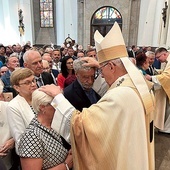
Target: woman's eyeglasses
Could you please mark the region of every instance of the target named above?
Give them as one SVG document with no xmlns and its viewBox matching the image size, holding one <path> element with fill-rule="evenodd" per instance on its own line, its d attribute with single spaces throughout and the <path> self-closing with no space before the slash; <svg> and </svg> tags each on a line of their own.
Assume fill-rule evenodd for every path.
<svg viewBox="0 0 170 170">
<path fill-rule="evenodd" d="M 19 85 L 32 85 L 33 82 L 35 85 L 36 81 L 35 78 L 31 81 L 28 80 L 22 83 L 19 83 Z"/>
</svg>

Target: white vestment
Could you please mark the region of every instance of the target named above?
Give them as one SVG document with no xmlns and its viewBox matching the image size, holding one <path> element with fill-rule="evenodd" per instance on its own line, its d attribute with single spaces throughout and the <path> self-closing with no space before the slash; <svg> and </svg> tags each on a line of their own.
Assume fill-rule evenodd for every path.
<svg viewBox="0 0 170 170">
<path fill-rule="evenodd" d="M 167 63 L 164 70 L 160 75 L 152 76 L 152 81 L 156 84 L 153 86 L 157 87 L 155 89 L 155 99 L 156 103 L 155 114 L 155 126 L 163 132 L 170 133 L 170 98 L 170 54 L 167 59 Z"/>
<path fill-rule="evenodd" d="M 141 100 L 128 76 L 127 75 L 117 80 L 109 89 L 105 95 L 95 104 L 88 108 L 84 108 L 82 112 L 74 111 L 73 117 L 72 114 L 74 108 L 61 94 L 56 96 L 52 104 L 56 109 L 54 120 L 58 120 L 58 124 L 52 123 L 52 127 L 57 130 L 68 142 L 70 121 L 71 119 L 71 141 L 74 166 L 75 170 L 101 170 L 105 169 L 110 170 L 154 170 L 154 149 L 153 130 L 152 133 L 152 140 L 150 143 L 150 134 L 148 133 L 150 128 L 149 115 L 146 115 Z M 125 82 L 126 86 L 121 86 L 120 84 Z"/>
</svg>

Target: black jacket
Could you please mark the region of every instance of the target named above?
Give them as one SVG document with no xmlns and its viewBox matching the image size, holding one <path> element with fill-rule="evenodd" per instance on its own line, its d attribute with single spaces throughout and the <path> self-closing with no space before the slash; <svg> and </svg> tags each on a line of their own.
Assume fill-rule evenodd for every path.
<svg viewBox="0 0 170 170">
<path fill-rule="evenodd" d="M 64 95 L 66 98 L 77 110 L 82 111 L 83 108 L 87 108 L 91 106 L 91 103 L 86 94 L 77 80 L 75 80 L 75 81 L 64 89 Z M 101 99 L 100 98 L 100 96 L 95 92 L 97 100 Z"/>
</svg>

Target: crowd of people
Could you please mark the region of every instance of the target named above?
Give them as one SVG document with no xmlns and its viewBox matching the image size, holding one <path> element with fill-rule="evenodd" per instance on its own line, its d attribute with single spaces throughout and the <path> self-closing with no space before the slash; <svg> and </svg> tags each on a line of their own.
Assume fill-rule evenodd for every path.
<svg viewBox="0 0 170 170">
<path fill-rule="evenodd" d="M 0 167 L 12 170 L 28 170 L 32 169 L 37 170 L 43 169 L 58 170 L 67 170 L 71 169 L 80 170 L 95 170 L 99 169 L 116 170 L 154 170 L 154 133 L 155 127 L 159 132 L 170 133 L 170 91 L 168 86 L 170 79 L 169 69 L 170 63 L 170 58 L 168 50 L 162 47 L 158 48 L 153 51 L 150 47 L 144 48 L 137 48 L 134 44 L 130 49 L 126 47 L 120 30 L 116 23 L 105 38 L 97 30 L 94 35 L 95 43 L 95 47 L 89 46 L 86 50 L 81 46 L 76 46 L 77 48 L 65 45 L 58 49 L 48 46 L 44 48 L 32 47 L 30 43 L 25 44 L 22 48 L 19 44 L 8 46 L 0 45 L 0 126 Z M 115 37 L 114 40 L 110 41 L 110 37 Z"/>
</svg>

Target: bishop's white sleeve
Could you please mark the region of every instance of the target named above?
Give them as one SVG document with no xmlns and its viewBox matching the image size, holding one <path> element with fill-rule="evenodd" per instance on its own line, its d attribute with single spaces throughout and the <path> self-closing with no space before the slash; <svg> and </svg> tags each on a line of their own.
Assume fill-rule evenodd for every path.
<svg viewBox="0 0 170 170">
<path fill-rule="evenodd" d="M 53 100 L 51 103 L 51 104 L 56 110 L 53 119 L 51 127 L 55 130 L 69 143 L 70 143 L 70 126 L 72 114 L 75 109 L 70 103 L 63 95 L 64 94 L 58 94 Z"/>
<path fill-rule="evenodd" d="M 158 79 L 157 80 L 157 76 L 152 76 L 152 81 L 154 84 L 154 90 L 157 90 L 161 88 L 161 85 Z"/>
</svg>

